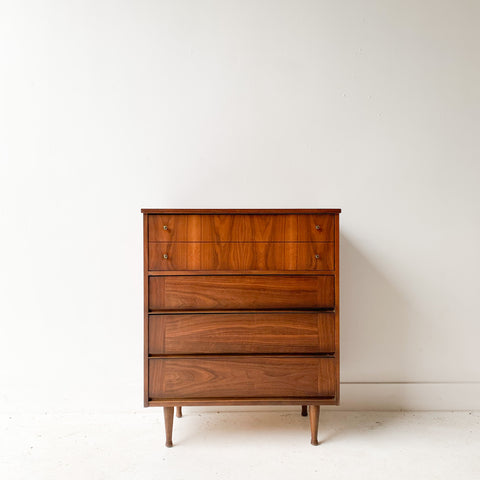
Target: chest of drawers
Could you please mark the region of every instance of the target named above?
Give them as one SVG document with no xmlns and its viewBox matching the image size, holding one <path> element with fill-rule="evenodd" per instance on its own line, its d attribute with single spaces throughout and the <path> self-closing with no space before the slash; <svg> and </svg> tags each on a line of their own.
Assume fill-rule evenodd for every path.
<svg viewBox="0 0 480 480">
<path fill-rule="evenodd" d="M 143 209 L 144 221 L 144 406 L 164 406 L 166 445 L 171 447 L 174 409 L 177 405 L 177 416 L 181 416 L 181 406 L 202 405 L 302 405 L 302 415 L 310 414 L 311 442 L 316 446 L 320 405 L 337 405 L 339 397 L 339 209 L 291 210 L 189 210 Z"/>
</svg>

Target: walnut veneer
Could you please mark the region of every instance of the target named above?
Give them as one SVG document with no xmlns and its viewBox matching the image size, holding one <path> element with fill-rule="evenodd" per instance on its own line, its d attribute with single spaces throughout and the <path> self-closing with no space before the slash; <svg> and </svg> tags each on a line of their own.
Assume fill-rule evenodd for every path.
<svg viewBox="0 0 480 480">
<path fill-rule="evenodd" d="M 166 446 L 172 446 L 173 410 L 177 405 L 177 416 L 182 417 L 181 405 L 252 405 L 285 404 L 302 405 L 302 415 L 310 414 L 311 443 L 317 445 L 319 406 L 339 404 L 339 209 L 281 210 L 186 210 L 144 209 L 144 333 L 145 337 L 144 368 L 144 406 L 164 406 Z"/>
</svg>

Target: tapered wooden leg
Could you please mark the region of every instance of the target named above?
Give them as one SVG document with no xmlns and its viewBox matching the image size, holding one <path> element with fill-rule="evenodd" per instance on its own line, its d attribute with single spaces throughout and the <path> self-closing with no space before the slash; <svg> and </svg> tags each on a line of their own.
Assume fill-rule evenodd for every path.
<svg viewBox="0 0 480 480">
<path fill-rule="evenodd" d="M 182 416 L 182 406 L 177 406 L 176 409 L 176 414 L 177 418 L 181 418 Z"/>
<path fill-rule="evenodd" d="M 302 408 L 301 415 L 305 417 L 306 416 L 308 416 L 307 405 L 302 405 Z"/>
<path fill-rule="evenodd" d="M 319 414 L 320 406 L 310 405 L 309 408 L 310 421 L 311 433 L 311 444 L 314 445 L 318 445 L 318 438 L 317 440 L 318 432 Z"/>
<path fill-rule="evenodd" d="M 172 439 L 173 421 L 174 413 L 174 407 L 164 407 L 165 432 L 166 434 L 166 444 L 165 442 L 166 447 L 171 447 L 173 446 Z"/>
</svg>

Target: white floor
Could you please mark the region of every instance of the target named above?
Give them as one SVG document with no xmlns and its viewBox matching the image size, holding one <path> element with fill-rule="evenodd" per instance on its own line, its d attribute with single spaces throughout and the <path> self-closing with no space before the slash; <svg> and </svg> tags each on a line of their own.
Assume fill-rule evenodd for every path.
<svg viewBox="0 0 480 480">
<path fill-rule="evenodd" d="M 300 416 L 300 411 L 260 409 L 248 412 L 204 410 L 186 407 L 183 418 L 174 420 L 174 448 L 164 448 L 163 414 L 160 408 L 126 414 L 64 415 L 0 415 L 0 479 L 5 480 L 32 480 L 160 479 L 164 480 L 187 479 L 332 479 L 339 480 L 450 479 L 480 479 L 480 412 L 367 412 L 321 411 L 319 437 L 322 444 L 316 448 L 309 444 L 309 419 Z"/>
</svg>

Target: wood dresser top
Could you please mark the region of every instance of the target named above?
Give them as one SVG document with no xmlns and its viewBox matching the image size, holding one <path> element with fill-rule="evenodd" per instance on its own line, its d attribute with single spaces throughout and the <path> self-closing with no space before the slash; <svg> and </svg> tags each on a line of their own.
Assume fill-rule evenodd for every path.
<svg viewBox="0 0 480 480">
<path fill-rule="evenodd" d="M 141 212 L 145 214 L 211 214 L 215 215 L 224 214 L 337 214 L 341 213 L 341 209 L 141 209 Z"/>
</svg>

